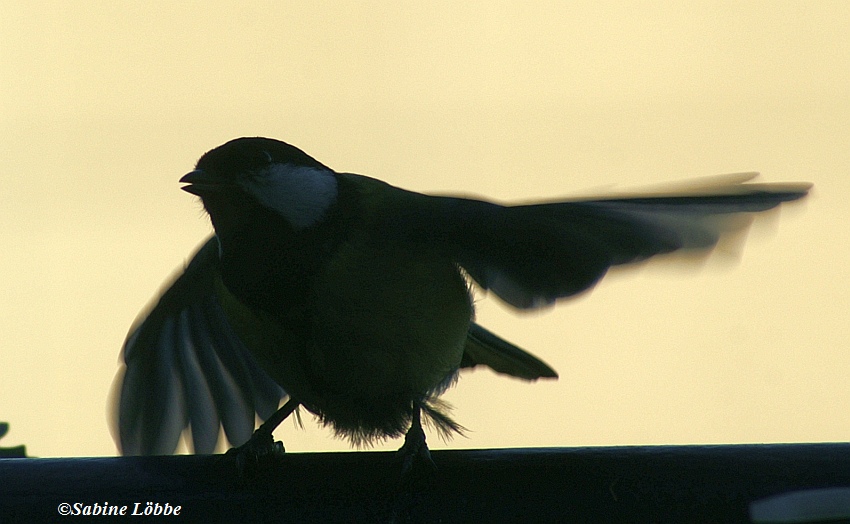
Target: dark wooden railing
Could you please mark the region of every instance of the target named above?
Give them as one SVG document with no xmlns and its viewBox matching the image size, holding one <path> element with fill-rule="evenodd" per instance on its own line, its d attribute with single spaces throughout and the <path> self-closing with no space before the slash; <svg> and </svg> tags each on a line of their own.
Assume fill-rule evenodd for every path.
<svg viewBox="0 0 850 524">
<path fill-rule="evenodd" d="M 434 451 L 432 456 L 439 469 L 432 476 L 423 471 L 402 482 L 399 457 L 389 452 L 292 453 L 266 464 L 243 479 L 237 475 L 233 463 L 218 456 L 127 457 L 50 459 L 26 458 L 0 460 L 0 522 L 74 522 L 73 513 L 124 512 L 124 518 L 136 523 L 134 513 L 148 514 L 162 522 L 694 522 L 839 522 L 850 517 L 850 444 L 785 444 L 767 445 L 611 447 Z M 59 515 L 70 510 L 71 518 Z"/>
</svg>

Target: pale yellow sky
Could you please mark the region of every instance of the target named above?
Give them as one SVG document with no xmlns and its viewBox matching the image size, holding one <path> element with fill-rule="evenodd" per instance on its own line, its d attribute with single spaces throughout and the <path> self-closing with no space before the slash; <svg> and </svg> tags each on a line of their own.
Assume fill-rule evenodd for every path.
<svg viewBox="0 0 850 524">
<path fill-rule="evenodd" d="M 123 338 L 136 315 L 211 229 L 197 202 L 176 183 L 204 151 L 240 135 L 264 135 L 294 143 L 336 170 L 358 172 L 418 191 L 474 193 L 501 200 L 548 199 L 618 184 L 637 185 L 720 173 L 760 170 L 767 181 L 813 181 L 817 187 L 808 202 L 761 224 L 736 264 L 718 255 L 701 271 L 652 265 L 609 277 L 590 294 L 541 314 L 517 316 L 490 298 L 478 301 L 480 323 L 545 359 L 562 374 L 558 382 L 526 384 L 483 372 L 468 373 L 446 397 L 470 433 L 447 446 L 486 447 L 806 441 L 837 441 L 850 439 L 850 240 L 846 201 L 850 196 L 850 2 L 427 2 L 65 2 L 0 0 L 0 246 L 0 419 L 12 425 L 0 446 L 25 445 L 38 456 L 112 455 L 116 451 L 107 426 L 107 398 Z M 304 432 L 287 423 L 277 433 L 292 451 L 348 448 L 311 423 Z"/>
</svg>

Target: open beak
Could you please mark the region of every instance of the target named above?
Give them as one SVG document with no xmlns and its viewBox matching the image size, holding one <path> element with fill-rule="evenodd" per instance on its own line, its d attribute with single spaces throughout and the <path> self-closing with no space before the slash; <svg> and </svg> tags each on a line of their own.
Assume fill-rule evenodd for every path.
<svg viewBox="0 0 850 524">
<path fill-rule="evenodd" d="M 202 170 L 194 170 L 181 177 L 179 182 L 187 184 L 181 187 L 184 191 L 201 197 L 206 194 L 219 191 L 227 184 L 218 176 Z"/>
</svg>

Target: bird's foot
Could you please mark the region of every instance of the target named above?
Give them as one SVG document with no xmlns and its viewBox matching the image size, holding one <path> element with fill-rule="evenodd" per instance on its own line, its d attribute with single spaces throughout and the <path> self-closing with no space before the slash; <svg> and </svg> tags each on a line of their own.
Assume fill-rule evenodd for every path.
<svg viewBox="0 0 850 524">
<path fill-rule="evenodd" d="M 234 461 L 239 479 L 244 479 L 255 474 L 261 469 L 275 462 L 285 454 L 285 449 L 282 442 L 273 440 L 272 433 L 279 424 L 298 408 L 300 402 L 291 397 L 288 401 L 270 417 L 255 431 L 247 442 L 237 447 L 228 450 L 222 458 L 226 461 Z"/>
<path fill-rule="evenodd" d="M 246 443 L 228 450 L 222 458 L 226 461 L 230 461 L 234 464 L 239 478 L 244 479 L 254 476 L 259 471 L 267 467 L 285 454 L 285 449 L 282 441 L 275 441 L 270 433 L 261 428 L 256 430 Z"/>
<path fill-rule="evenodd" d="M 405 436 L 405 442 L 398 451 L 402 461 L 402 479 L 404 483 L 412 486 L 419 485 L 420 487 L 429 483 L 434 479 L 437 467 L 432 458 L 426 442 L 426 437 L 421 424 L 418 410 L 416 409 L 410 429 Z"/>
</svg>

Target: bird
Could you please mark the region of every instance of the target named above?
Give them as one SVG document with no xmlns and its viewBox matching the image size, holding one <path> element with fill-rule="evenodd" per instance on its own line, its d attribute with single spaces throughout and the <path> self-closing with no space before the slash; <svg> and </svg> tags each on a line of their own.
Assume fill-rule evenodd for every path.
<svg viewBox="0 0 850 524">
<path fill-rule="evenodd" d="M 811 183 L 753 183 L 754 173 L 718 176 L 678 188 L 508 205 L 468 197 L 424 194 L 403 189 L 364 175 L 334 171 L 295 146 L 267 137 L 241 137 L 206 152 L 180 181 L 184 191 L 199 197 L 215 231 L 132 326 L 123 347 L 115 405 L 116 442 L 123 455 L 171 454 L 185 432 L 195 453 L 214 453 L 222 431 L 232 447 L 283 450 L 270 433 L 281 421 L 303 408 L 355 447 L 404 436 L 403 456 L 430 459 L 422 423 L 447 437 L 463 431 L 439 396 L 456 382 L 461 371 L 479 366 L 526 381 L 558 378 L 554 368 L 475 322 L 473 289 L 493 294 L 515 311 L 541 309 L 590 290 L 613 266 L 628 265 L 675 252 L 707 255 L 723 236 L 746 229 L 755 214 L 804 197 Z"/>
</svg>

